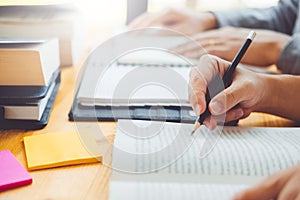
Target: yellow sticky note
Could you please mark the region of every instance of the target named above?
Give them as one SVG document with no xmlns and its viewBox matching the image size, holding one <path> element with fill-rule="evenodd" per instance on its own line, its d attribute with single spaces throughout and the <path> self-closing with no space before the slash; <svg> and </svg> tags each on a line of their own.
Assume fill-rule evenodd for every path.
<svg viewBox="0 0 300 200">
<path fill-rule="evenodd" d="M 80 133 L 73 131 L 65 132 L 51 133 L 24 137 L 24 143 L 27 161 L 27 165 L 29 170 L 33 170 L 47 168 L 78 164 L 99 162 L 103 159 L 98 149 L 96 142 L 91 133 L 88 132 Z"/>
</svg>

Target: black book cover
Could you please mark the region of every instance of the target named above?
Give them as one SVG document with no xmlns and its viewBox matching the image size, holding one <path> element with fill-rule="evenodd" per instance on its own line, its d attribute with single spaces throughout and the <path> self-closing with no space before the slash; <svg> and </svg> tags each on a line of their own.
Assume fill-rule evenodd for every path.
<svg viewBox="0 0 300 200">
<path fill-rule="evenodd" d="M 17 129 L 32 130 L 41 129 L 45 127 L 47 125 L 51 111 L 59 89 L 60 83 L 60 71 L 56 71 L 53 75 L 52 81 L 55 81 L 55 86 L 51 95 L 47 103 L 46 107 L 40 120 L 10 120 L 4 119 L 4 108 L 0 108 L 0 129 Z M 25 91 L 22 93 L 14 96 L 20 96 L 20 99 L 25 100 L 23 99 L 30 100 L 29 96 L 24 97 L 24 95 L 22 98 L 21 94 L 28 94 L 33 91 L 32 95 L 33 99 L 37 99 L 37 100 L 42 98 L 46 95 L 49 88 L 40 87 L 40 90 L 34 90 L 38 88 L 36 88 L 29 91 Z M 11 99 L 14 100 L 12 97 L 13 95 L 10 95 Z M 21 89 L 21 86 L 16 87 L 20 87 L 16 89 Z M 33 92 L 36 91 L 40 91 L 36 93 Z M 2 101 L 3 99 L 4 101 L 6 100 L 2 97 Z M 10 92 L 10 94 L 13 94 L 13 92 Z M 0 91 L 1 96 L 3 95 Z M 25 90 L 24 87 L 23 90 Z"/>
</svg>

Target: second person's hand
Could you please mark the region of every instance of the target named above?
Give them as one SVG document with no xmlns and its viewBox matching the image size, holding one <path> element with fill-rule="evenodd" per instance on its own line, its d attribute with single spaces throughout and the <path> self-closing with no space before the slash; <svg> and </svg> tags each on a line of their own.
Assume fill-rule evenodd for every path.
<svg viewBox="0 0 300 200">
<path fill-rule="evenodd" d="M 246 37 L 251 29 L 240 28 L 227 27 L 223 28 L 212 30 L 197 34 L 192 38 L 193 40 L 179 46 L 175 47 L 172 50 L 187 57 L 195 59 L 199 59 L 202 55 L 206 54 L 210 54 L 215 55 L 222 58 L 226 60 L 232 60 L 242 44 L 243 44 L 245 36 Z M 252 43 L 250 47 L 245 55 L 242 60 L 243 63 L 252 65 L 261 66 L 269 66 L 276 63 L 279 57 L 282 50 L 291 38 L 291 37 L 285 34 L 272 31 L 264 30 L 254 30 L 257 34 L 256 39 Z"/>
<path fill-rule="evenodd" d="M 154 13 L 147 13 L 143 14 L 137 18 L 129 25 L 129 29 L 133 29 L 151 27 L 155 26 L 156 27 L 168 28 L 186 35 L 194 35 L 205 30 L 215 28 L 217 24 L 215 16 L 209 12 L 198 12 L 190 10 L 184 10 L 168 9 L 162 12 Z"/>
</svg>

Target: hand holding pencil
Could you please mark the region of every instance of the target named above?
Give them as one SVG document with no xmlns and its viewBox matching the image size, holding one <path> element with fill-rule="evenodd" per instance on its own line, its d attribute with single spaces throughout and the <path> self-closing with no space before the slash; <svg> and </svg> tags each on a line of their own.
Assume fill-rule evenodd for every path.
<svg viewBox="0 0 300 200">
<path fill-rule="evenodd" d="M 210 55 L 201 56 L 198 66 L 193 68 L 190 73 L 189 94 L 190 101 L 194 110 L 200 117 L 208 110 L 209 114 L 203 120 L 203 124 L 209 128 L 214 129 L 218 122 L 227 122 L 247 117 L 252 111 L 259 111 L 268 105 L 268 99 L 266 98 L 266 89 L 269 85 L 266 78 L 262 77 L 267 75 L 260 74 L 241 68 L 236 68 L 236 69 L 230 78 L 231 85 L 226 85 L 224 90 L 221 91 L 208 102 L 206 96 L 208 90 L 207 88 L 209 84 L 218 74 L 224 79 L 224 76 L 230 67 L 234 62 L 230 63 L 217 57 Z"/>
</svg>

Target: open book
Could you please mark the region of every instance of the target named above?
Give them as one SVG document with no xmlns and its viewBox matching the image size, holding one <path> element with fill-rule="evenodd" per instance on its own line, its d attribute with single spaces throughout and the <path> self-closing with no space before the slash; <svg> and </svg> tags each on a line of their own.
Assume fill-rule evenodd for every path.
<svg viewBox="0 0 300 200">
<path fill-rule="evenodd" d="M 263 128 L 231 127 L 219 128 L 212 132 L 202 126 L 193 137 L 190 133 L 193 128 L 192 124 L 182 124 L 178 123 L 120 120 L 117 126 L 113 154 L 111 182 L 109 196 L 110 200 L 125 199 L 203 199 L 207 200 L 224 199 L 230 199 L 238 192 L 256 183 L 266 176 L 300 162 L 300 128 Z"/>
<path fill-rule="evenodd" d="M 112 41 L 105 52 L 94 52 L 95 56 L 89 59 L 93 65 L 87 66 L 84 74 L 78 96 L 79 103 L 83 105 L 118 106 L 123 106 L 166 105 L 170 106 L 183 105 L 187 105 L 188 93 L 188 83 L 190 67 L 193 65 L 193 61 L 167 50 L 184 42 L 188 38 L 179 37 L 143 36 L 129 35 L 119 40 L 121 41 Z M 94 64 L 104 59 L 106 52 L 111 52 L 110 58 L 113 61 L 100 72 L 102 65 Z M 123 50 L 128 46 L 136 47 L 129 51 Z M 119 55 L 116 52 L 124 52 Z"/>
</svg>

